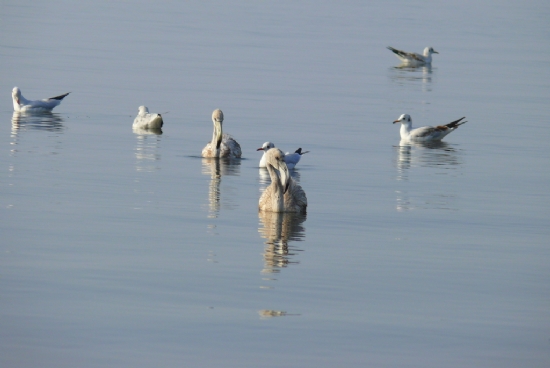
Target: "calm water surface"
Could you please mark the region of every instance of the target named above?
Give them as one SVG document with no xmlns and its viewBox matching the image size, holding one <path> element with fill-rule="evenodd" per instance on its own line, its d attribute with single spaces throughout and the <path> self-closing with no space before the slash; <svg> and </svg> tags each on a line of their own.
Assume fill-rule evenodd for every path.
<svg viewBox="0 0 550 368">
<path fill-rule="evenodd" d="M 0 6 L 1 99 L 0 110 L 0 366 L 11 367 L 259 367 L 360 367 L 547 367 L 550 363 L 550 263 L 548 121 L 550 37 L 548 2 L 465 2 L 451 6 L 435 2 L 332 3 L 304 2 L 169 3 L 151 6 L 146 2 L 85 3 L 9 1 Z M 308 215 L 257 214 L 258 198 L 270 179 L 258 166 L 261 144 L 269 140 L 285 151 L 309 150 L 293 173 L 308 195 Z M 391 123 L 402 113 L 410 113 L 416 126 L 442 124 L 466 116 L 469 122 L 436 146 L 399 144 L 399 128 Z M 218 107 L 225 111 L 224 130 L 235 136 L 243 148 L 243 159 L 233 161 L 201 159 L 200 152 L 212 134 L 211 111 Z M 40 116 L 13 114 L 9 91 L 18 85 L 26 98 L 37 99 L 72 92 L 53 113 Z M 419 52 L 429 45 L 437 50 L 432 67 L 403 68 L 386 46 Z M 140 104 L 165 115 L 163 134 L 132 130 L 131 125 Z"/>
</svg>

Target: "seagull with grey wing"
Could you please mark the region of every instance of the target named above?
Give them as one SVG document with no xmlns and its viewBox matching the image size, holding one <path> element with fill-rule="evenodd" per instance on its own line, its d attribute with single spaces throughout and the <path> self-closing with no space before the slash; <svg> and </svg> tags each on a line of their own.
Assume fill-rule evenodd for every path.
<svg viewBox="0 0 550 368">
<path fill-rule="evenodd" d="M 284 156 L 284 160 L 287 165 L 288 169 L 294 169 L 300 160 L 302 155 L 307 153 L 310 151 L 302 151 L 302 148 L 298 148 L 294 153 L 287 152 Z M 260 161 L 259 168 L 266 168 L 266 153 L 271 149 L 276 146 L 271 142 L 265 142 L 262 147 L 257 149 L 257 151 L 263 150 L 264 152 Z"/>
<path fill-rule="evenodd" d="M 14 111 L 19 112 L 38 112 L 51 111 L 54 107 L 58 106 L 61 102 L 70 92 L 58 96 L 40 100 L 28 100 L 22 96 L 21 91 L 18 87 L 14 87 L 12 91 L 12 96 Z"/>
<path fill-rule="evenodd" d="M 401 50 L 396 49 L 392 47 L 386 47 L 390 50 L 405 64 L 410 65 L 414 65 L 431 64 L 432 60 L 432 54 L 439 54 L 431 47 L 426 47 L 422 55 L 415 53 L 406 52 Z"/>
<path fill-rule="evenodd" d="M 402 140 L 406 140 L 420 142 L 432 142 L 439 141 L 462 125 L 467 121 L 462 121 L 465 117 L 459 119 L 445 125 L 434 126 L 428 126 L 412 129 L 412 120 L 409 114 L 403 114 L 392 123 L 401 123 L 400 135 Z"/>
</svg>

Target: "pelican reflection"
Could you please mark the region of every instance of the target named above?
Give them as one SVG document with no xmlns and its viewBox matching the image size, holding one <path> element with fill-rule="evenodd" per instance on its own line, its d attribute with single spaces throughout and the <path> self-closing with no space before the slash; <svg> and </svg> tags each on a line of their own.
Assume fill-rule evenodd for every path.
<svg viewBox="0 0 550 368">
<path fill-rule="evenodd" d="M 401 212 L 423 207 L 445 209 L 452 209 L 450 203 L 455 196 L 449 186 L 443 185 L 438 185 L 428 193 L 422 192 L 416 196 L 413 192 L 414 189 L 423 187 L 415 187 L 412 182 L 415 175 L 419 176 L 436 174 L 437 175 L 454 176 L 459 175 L 459 169 L 462 163 L 461 155 L 461 151 L 446 142 L 437 142 L 425 143 L 405 141 L 401 141 L 396 148 L 397 153 L 396 158 L 396 168 L 397 170 L 396 181 L 400 183 L 398 189 L 396 189 L 396 210 Z"/>
<path fill-rule="evenodd" d="M 296 264 L 300 262 L 293 260 L 296 253 L 303 250 L 289 243 L 301 241 L 305 238 L 305 229 L 303 225 L 306 219 L 306 215 L 297 213 L 287 213 L 259 211 L 260 222 L 259 233 L 265 240 L 266 246 L 264 250 L 264 268 L 261 273 L 268 274 L 279 273 L 281 268 L 285 268 L 290 264 Z"/>
<path fill-rule="evenodd" d="M 217 218 L 220 210 L 221 190 L 221 180 L 223 176 L 240 176 L 240 170 L 241 160 L 232 158 L 202 158 L 202 174 L 211 176 L 210 177 L 208 196 L 208 218 Z M 228 195 L 223 203 L 225 208 L 233 208 L 238 205 L 233 204 L 229 198 L 234 198 L 234 196 Z M 229 191 L 236 191 L 236 188 L 229 186 L 223 188 Z"/>
</svg>

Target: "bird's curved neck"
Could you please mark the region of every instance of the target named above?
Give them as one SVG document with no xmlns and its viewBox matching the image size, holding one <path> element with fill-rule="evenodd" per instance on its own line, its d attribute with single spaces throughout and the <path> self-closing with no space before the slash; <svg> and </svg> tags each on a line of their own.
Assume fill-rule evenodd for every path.
<svg viewBox="0 0 550 368">
<path fill-rule="evenodd" d="M 222 123 L 214 119 L 213 123 L 214 127 L 213 131 L 213 135 L 211 143 L 214 150 L 214 147 L 218 153 L 221 145 L 223 132 L 222 134 Z"/>
<path fill-rule="evenodd" d="M 282 212 L 284 209 L 284 189 L 281 180 L 279 172 L 271 165 L 267 163 L 267 169 L 270 175 L 271 181 L 272 194 L 271 198 L 272 204 L 272 210 L 276 212 Z"/>
</svg>

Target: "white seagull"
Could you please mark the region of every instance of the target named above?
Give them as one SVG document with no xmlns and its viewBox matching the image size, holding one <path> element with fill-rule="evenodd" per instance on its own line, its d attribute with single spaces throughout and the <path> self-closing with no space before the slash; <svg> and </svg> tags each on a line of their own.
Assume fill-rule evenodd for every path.
<svg viewBox="0 0 550 368">
<path fill-rule="evenodd" d="M 216 158 L 220 157 L 237 158 L 241 158 L 241 148 L 238 142 L 236 142 L 229 134 L 225 134 L 222 132 L 223 112 L 219 109 L 213 110 L 212 119 L 214 127 L 212 139 L 204 148 L 202 151 L 202 157 L 209 158 Z"/>
<path fill-rule="evenodd" d="M 462 125 L 467 122 L 462 120 L 466 117 L 464 117 L 445 125 L 441 125 L 434 127 L 428 126 L 412 129 L 412 121 L 410 115 L 406 114 L 402 114 L 398 119 L 392 123 L 401 123 L 400 134 L 402 140 L 406 140 L 420 142 L 428 142 L 439 141 Z"/>
<path fill-rule="evenodd" d="M 160 129 L 163 125 L 163 120 L 161 114 L 157 114 L 149 113 L 147 106 L 140 106 L 138 109 L 138 114 L 133 123 L 133 129 Z"/>
<path fill-rule="evenodd" d="M 431 47 L 426 47 L 422 55 L 415 53 L 411 53 L 396 49 L 391 47 L 386 47 L 390 50 L 405 64 L 411 65 L 420 64 L 430 64 L 432 61 L 432 54 L 439 54 Z"/>
<path fill-rule="evenodd" d="M 273 212 L 306 212 L 307 204 L 307 198 L 303 190 L 290 175 L 286 164 L 284 161 L 284 153 L 280 150 L 276 148 L 272 148 L 266 152 L 266 166 L 271 178 L 271 185 L 267 187 L 259 200 L 259 210 Z"/>
<path fill-rule="evenodd" d="M 14 111 L 21 112 L 32 112 L 51 111 L 52 109 L 60 104 L 64 97 L 65 97 L 71 92 L 54 97 L 46 99 L 32 101 L 27 99 L 22 96 L 21 91 L 18 87 L 14 87 L 12 91 L 12 96 Z"/>
<path fill-rule="evenodd" d="M 294 153 L 287 152 L 284 156 L 284 160 L 287 165 L 288 169 L 293 169 L 301 159 L 301 155 L 308 153 L 309 151 L 302 152 L 302 148 L 298 148 Z M 264 168 L 266 167 L 266 154 L 270 149 L 276 146 L 271 142 L 265 142 L 262 147 L 257 149 L 257 151 L 263 150 L 264 152 L 260 161 L 259 167 Z"/>
</svg>

